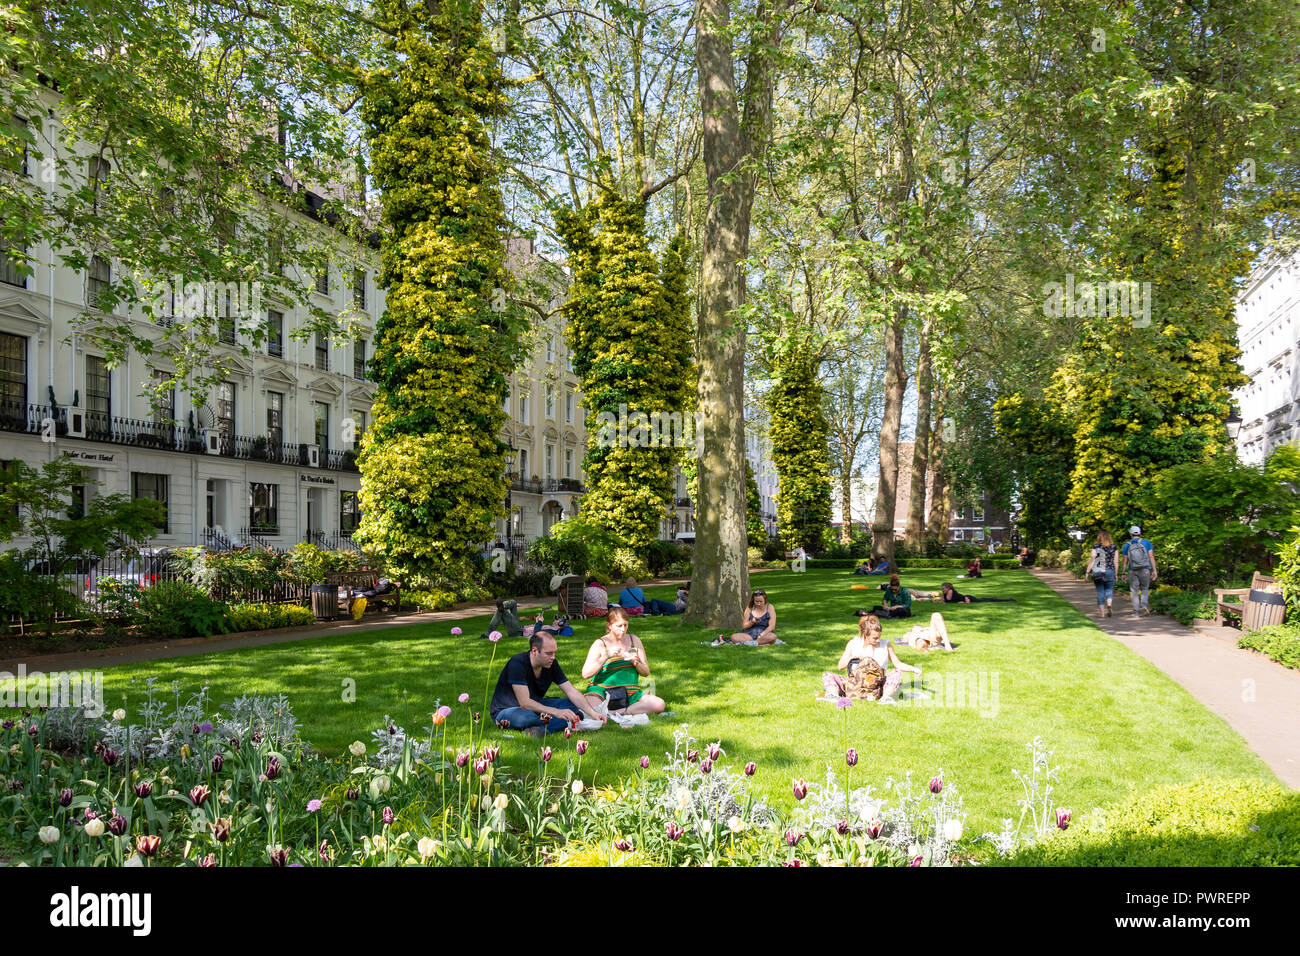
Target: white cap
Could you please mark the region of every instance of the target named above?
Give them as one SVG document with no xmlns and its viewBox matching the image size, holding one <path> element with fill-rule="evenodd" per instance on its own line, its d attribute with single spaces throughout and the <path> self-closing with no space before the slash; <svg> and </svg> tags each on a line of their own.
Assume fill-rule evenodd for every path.
<svg viewBox="0 0 1300 956">
<path fill-rule="evenodd" d="M 1140 534 L 1141 530 L 1139 526 L 1134 525 L 1130 527 L 1130 534 Z"/>
</svg>

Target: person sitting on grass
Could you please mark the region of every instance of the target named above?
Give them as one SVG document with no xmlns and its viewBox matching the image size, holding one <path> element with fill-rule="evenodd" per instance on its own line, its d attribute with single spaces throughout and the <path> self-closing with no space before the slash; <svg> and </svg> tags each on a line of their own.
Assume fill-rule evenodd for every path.
<svg viewBox="0 0 1300 956">
<path fill-rule="evenodd" d="M 964 603 L 989 602 L 1015 602 L 1014 598 L 976 596 L 966 595 L 957 592 L 951 582 L 945 582 L 940 586 L 943 603 Z"/>
<path fill-rule="evenodd" d="M 625 588 L 619 594 L 619 606 L 627 610 L 630 615 L 635 616 L 645 613 L 653 615 L 670 615 L 678 613 L 674 603 L 655 599 L 646 599 L 641 588 L 637 587 L 636 578 L 628 577 Z"/>
<path fill-rule="evenodd" d="M 911 590 L 901 586 L 898 575 L 894 574 L 890 578 L 888 586 L 884 589 L 881 600 L 881 605 L 873 608 L 871 613 L 885 618 L 903 618 L 911 616 L 911 605 L 913 596 Z"/>
<path fill-rule="evenodd" d="M 624 726 L 648 723 L 648 714 L 664 712 L 665 703 L 661 698 L 641 691 L 639 678 L 650 674 L 644 645 L 636 635 L 628 633 L 629 616 L 624 609 L 615 606 L 607 615 L 605 633 L 592 643 L 581 673 L 591 681 L 584 693 L 591 708 Z"/>
<path fill-rule="evenodd" d="M 854 700 L 873 700 L 892 699 L 898 692 L 904 670 L 921 676 L 921 669 L 902 662 L 888 639 L 883 638 L 881 621 L 873 615 L 866 615 L 859 618 L 859 635 L 848 641 L 836 667 L 837 671 L 846 671 L 847 677 L 828 672 L 823 674 L 823 686 L 826 697 L 847 697 Z"/>
<path fill-rule="evenodd" d="M 745 643 L 756 642 L 759 646 L 772 645 L 776 641 L 775 632 L 776 622 L 775 607 L 768 603 L 765 591 L 759 589 L 753 591 L 745 612 L 741 631 L 734 633 L 728 637 L 721 635 L 713 642 L 714 646 L 729 643 Z"/>
<path fill-rule="evenodd" d="M 608 592 L 602 583 L 596 578 L 592 577 L 588 581 L 583 593 L 583 609 L 584 616 L 590 618 L 603 617 L 607 614 L 609 607 Z"/>
<path fill-rule="evenodd" d="M 915 625 L 905 634 L 898 638 L 898 645 L 907 646 L 922 652 L 941 647 L 951 652 L 954 648 L 949 638 L 946 623 L 939 612 L 933 612 L 928 626 Z"/>
<path fill-rule="evenodd" d="M 529 641 L 529 650 L 515 655 L 507 661 L 499 677 L 489 708 L 490 717 L 503 729 L 524 731 L 534 737 L 542 737 L 575 724 L 581 729 L 598 729 L 604 725 L 604 719 L 566 677 L 556 658 L 557 646 L 554 636 L 543 633 L 533 635 Z M 554 684 L 563 694 L 564 698 L 544 696 Z"/>
<path fill-rule="evenodd" d="M 675 613 L 684 613 L 686 609 L 687 603 L 689 598 L 690 582 L 688 581 L 683 583 L 677 588 L 676 595 L 676 599 L 674 603 Z"/>
<path fill-rule="evenodd" d="M 982 565 L 980 557 L 976 556 L 973 560 L 968 563 L 967 572 L 963 577 L 968 578 L 978 578 L 982 577 Z"/>
<path fill-rule="evenodd" d="M 867 573 L 873 575 L 882 575 L 889 572 L 889 564 L 885 559 L 870 559 L 871 567 Z"/>
<path fill-rule="evenodd" d="M 850 572 L 855 575 L 867 575 L 873 573 L 874 563 L 874 559 L 869 559 L 862 562 Z"/>
</svg>

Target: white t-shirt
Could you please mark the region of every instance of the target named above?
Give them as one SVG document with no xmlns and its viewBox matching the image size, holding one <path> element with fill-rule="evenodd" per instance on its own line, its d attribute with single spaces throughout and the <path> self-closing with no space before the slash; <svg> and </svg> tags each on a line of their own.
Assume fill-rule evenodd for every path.
<svg viewBox="0 0 1300 956">
<path fill-rule="evenodd" d="M 891 663 L 889 649 L 891 645 L 891 640 L 883 637 L 878 640 L 876 646 L 872 648 L 859 638 L 860 646 L 863 646 L 867 653 L 855 659 L 873 658 L 886 672 L 889 668 Z"/>
</svg>

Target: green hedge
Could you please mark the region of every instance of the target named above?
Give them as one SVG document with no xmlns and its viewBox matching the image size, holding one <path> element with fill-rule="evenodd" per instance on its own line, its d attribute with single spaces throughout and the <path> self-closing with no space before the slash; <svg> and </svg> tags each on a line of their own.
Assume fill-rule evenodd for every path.
<svg viewBox="0 0 1300 956">
<path fill-rule="evenodd" d="M 231 630 L 237 632 L 262 630 L 311 624 L 316 620 L 311 608 L 290 604 L 242 604 L 230 607 L 227 612 L 227 623 Z"/>
<path fill-rule="evenodd" d="M 1152 611 L 1170 616 L 1187 626 L 1191 625 L 1194 619 L 1211 619 L 1215 616 L 1216 604 L 1214 596 L 1191 591 L 1185 592 L 1174 588 L 1153 590 L 1150 594 L 1149 604 Z M 1117 581 L 1117 591 L 1121 585 Z"/>
<path fill-rule="evenodd" d="M 1289 668 L 1300 669 L 1300 626 L 1293 624 L 1285 624 L 1262 629 L 1250 634 L 1243 634 L 1237 642 L 1238 647 L 1252 649 L 1265 654 L 1277 662 Z"/>
<path fill-rule="evenodd" d="M 1068 830 L 1054 833 L 1049 838 L 1010 857 L 993 861 L 996 865 L 1029 866 L 1300 866 L 1300 793 L 1254 780 L 1205 779 L 1190 784 L 1162 786 L 1099 811 L 1076 815 Z"/>
<path fill-rule="evenodd" d="M 422 610 L 429 611 L 440 611 L 452 608 L 457 602 L 457 595 L 452 592 L 437 588 L 403 592 L 402 597 L 403 603 L 408 603 Z"/>
<path fill-rule="evenodd" d="M 897 561 L 899 570 L 912 569 L 925 569 L 952 568 L 964 571 L 970 559 L 960 558 L 904 558 Z M 861 564 L 863 559 L 825 558 L 810 558 L 807 562 L 808 569 L 852 569 Z M 1015 558 L 991 558 L 981 557 L 982 565 L 985 570 L 996 569 L 1013 569 L 1021 567 Z"/>
</svg>

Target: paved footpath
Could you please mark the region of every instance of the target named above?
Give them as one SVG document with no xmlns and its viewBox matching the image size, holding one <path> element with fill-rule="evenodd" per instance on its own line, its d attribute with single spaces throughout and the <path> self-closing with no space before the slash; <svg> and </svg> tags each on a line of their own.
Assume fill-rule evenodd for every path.
<svg viewBox="0 0 1300 956">
<path fill-rule="evenodd" d="M 1234 646 L 1239 631 L 1207 624 L 1191 629 L 1162 614 L 1133 619 L 1128 589 L 1117 585 L 1112 618 L 1098 619 L 1095 588 L 1090 582 L 1078 581 L 1068 571 L 1032 568 L 1031 572 L 1075 607 L 1101 629 L 1165 672 L 1210 710 L 1224 719 L 1290 788 L 1300 789 L 1300 672 L 1283 667 L 1262 654 Z"/>
</svg>

